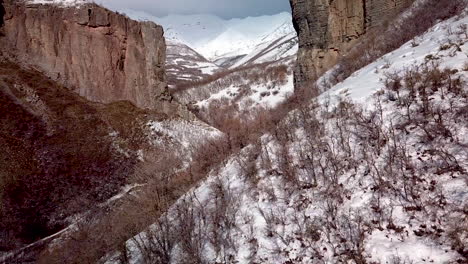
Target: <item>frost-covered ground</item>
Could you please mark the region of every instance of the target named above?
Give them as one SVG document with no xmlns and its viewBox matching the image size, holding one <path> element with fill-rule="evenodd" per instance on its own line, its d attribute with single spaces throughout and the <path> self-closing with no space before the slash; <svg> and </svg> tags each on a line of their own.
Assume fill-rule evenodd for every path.
<svg viewBox="0 0 468 264">
<path fill-rule="evenodd" d="M 169 84 L 172 85 L 182 81 L 194 81 L 209 77 L 219 71 L 223 71 L 223 68 L 208 60 L 187 45 L 180 43 L 171 41 L 167 41 L 166 70 Z"/>
<path fill-rule="evenodd" d="M 293 66 L 295 59 L 291 56 L 286 59 L 264 65 L 260 65 L 233 72 L 212 82 L 204 85 L 199 85 L 173 94 L 180 102 L 191 105 L 201 113 L 206 112 L 217 105 L 230 106 L 236 108 L 238 112 L 247 111 L 253 112 L 257 109 L 271 109 L 283 102 L 294 93 Z"/>
<path fill-rule="evenodd" d="M 169 212 L 150 228 L 127 243 L 129 263 L 387 263 L 466 263 L 466 249 L 468 242 L 466 211 L 468 204 L 467 104 L 468 54 L 467 13 L 461 18 L 454 18 L 440 23 L 421 36 L 360 70 L 319 97 L 316 104 L 301 107 L 291 113 L 275 129 L 231 158 L 211 173 L 209 178 L 178 201 Z M 110 258 L 107 263 L 118 263 L 117 258 Z"/>
<path fill-rule="evenodd" d="M 212 138 L 222 135 L 220 131 L 206 124 L 196 120 L 190 121 L 178 119 L 172 120 L 152 121 L 147 124 L 148 130 L 148 138 L 151 143 L 161 148 L 168 148 L 172 149 L 180 156 L 189 156 L 190 149 L 198 147 L 205 139 Z"/>
<path fill-rule="evenodd" d="M 334 86 L 328 91 L 320 96 L 320 100 L 326 100 L 328 96 L 332 99 L 338 97 L 347 97 L 358 103 L 364 103 L 370 95 L 384 86 L 383 80 L 386 74 L 402 72 L 407 68 L 429 61 L 439 62 L 442 68 L 447 67 L 461 69 L 466 65 L 468 52 L 466 45 L 463 41 L 467 36 L 463 34 L 456 34 L 456 32 L 464 31 L 463 26 L 466 27 L 468 21 L 466 17 L 459 20 L 451 19 L 444 23 L 438 24 L 423 36 L 419 37 L 405 44 L 399 49 L 387 54 L 371 64 L 356 72 L 344 81 Z M 322 86 L 327 82 L 327 78 L 333 69 L 322 77 L 318 82 Z"/>
<path fill-rule="evenodd" d="M 294 90 L 293 76 L 290 73 L 282 84 L 276 84 L 273 82 L 261 82 L 250 84 L 248 80 L 244 80 L 243 82 L 231 85 L 229 87 L 211 95 L 206 99 L 196 103 L 195 105 L 200 108 L 208 107 L 213 101 L 225 99 L 232 102 L 237 97 L 242 94 L 245 88 L 249 86 L 249 90 L 246 95 L 236 102 L 239 105 L 240 109 L 245 109 L 252 108 L 256 106 L 260 106 L 266 108 L 273 108 L 293 94 Z"/>
</svg>

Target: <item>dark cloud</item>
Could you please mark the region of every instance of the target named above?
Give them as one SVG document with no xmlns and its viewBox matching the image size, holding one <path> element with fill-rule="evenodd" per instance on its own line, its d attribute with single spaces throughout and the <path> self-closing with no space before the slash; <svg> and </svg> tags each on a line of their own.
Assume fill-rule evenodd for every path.
<svg viewBox="0 0 468 264">
<path fill-rule="evenodd" d="M 98 0 L 95 2 L 99 2 L 112 9 L 131 9 L 148 12 L 156 16 L 163 16 L 169 14 L 213 14 L 225 18 L 244 17 L 249 16 L 270 15 L 286 11 L 290 12 L 289 0 Z"/>
</svg>

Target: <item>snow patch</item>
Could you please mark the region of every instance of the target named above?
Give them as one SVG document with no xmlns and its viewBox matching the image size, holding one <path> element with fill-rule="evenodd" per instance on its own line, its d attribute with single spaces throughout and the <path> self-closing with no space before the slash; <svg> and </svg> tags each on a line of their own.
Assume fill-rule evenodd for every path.
<svg viewBox="0 0 468 264">
<path fill-rule="evenodd" d="M 88 0 L 29 0 L 28 3 L 35 4 L 45 4 L 43 5 L 51 4 L 69 7 L 72 6 L 76 6 L 88 3 L 90 3 L 90 1 Z"/>
</svg>

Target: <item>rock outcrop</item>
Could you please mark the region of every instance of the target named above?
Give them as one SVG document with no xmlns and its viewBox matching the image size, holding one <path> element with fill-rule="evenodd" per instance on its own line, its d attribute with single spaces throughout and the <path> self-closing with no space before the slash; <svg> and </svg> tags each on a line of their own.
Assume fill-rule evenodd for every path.
<svg viewBox="0 0 468 264">
<path fill-rule="evenodd" d="M 84 4 L 72 7 L 46 4 L 33 4 L 26 1 L 5 0 L 3 5 L 5 13 L 0 23 L 4 25 L 1 30 L 0 44 L 4 52 L 19 62 L 40 70 L 51 78 L 72 89 L 81 95 L 92 101 L 107 103 L 123 100 L 127 100 L 142 108 L 158 109 L 167 107 L 167 103 L 161 103 L 167 95 L 165 67 L 166 46 L 162 27 L 151 22 L 140 22 L 134 21 L 123 15 L 108 10 L 95 4 Z"/>
<path fill-rule="evenodd" d="M 349 50 L 358 38 L 366 33 L 369 29 L 378 25 L 390 17 L 398 13 L 403 8 L 415 0 L 290 0 L 293 14 L 293 22 L 299 38 L 299 48 L 295 76 L 296 87 L 301 87 L 322 74 L 337 62 L 339 56 Z"/>
</svg>

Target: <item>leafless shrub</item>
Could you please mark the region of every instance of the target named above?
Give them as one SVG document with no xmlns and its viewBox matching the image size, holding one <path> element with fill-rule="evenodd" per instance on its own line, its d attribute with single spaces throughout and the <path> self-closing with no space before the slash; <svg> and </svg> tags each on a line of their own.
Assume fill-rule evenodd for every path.
<svg viewBox="0 0 468 264">
<path fill-rule="evenodd" d="M 204 211 L 197 208 L 196 203 L 193 199 L 195 197 L 189 197 L 189 200 L 185 199 L 178 204 L 175 209 L 175 216 L 179 221 L 175 232 L 177 232 L 180 239 L 179 244 L 181 251 L 181 258 L 183 263 L 198 263 L 202 264 L 207 262 L 203 253 L 207 241 L 205 231 L 203 227 L 203 222 L 197 220 L 205 218 Z"/>
<path fill-rule="evenodd" d="M 240 205 L 239 202 L 229 188 L 223 184 L 219 178 L 211 185 L 212 207 L 209 211 L 209 231 L 207 235 L 210 243 L 214 248 L 218 259 L 221 259 L 227 263 L 233 261 L 233 257 L 238 249 L 237 242 L 234 240 L 231 232 L 236 228 L 236 219 Z"/>
<path fill-rule="evenodd" d="M 464 259 L 466 261 L 468 258 L 468 250 L 467 246 L 468 238 L 468 222 L 465 216 L 460 215 L 450 220 L 447 232 L 449 242 L 453 250 L 457 251 Z"/>
<path fill-rule="evenodd" d="M 172 251 L 180 239 L 179 235 L 176 231 L 170 218 L 166 215 L 165 215 L 156 220 L 156 222 L 150 226 L 148 230 L 141 233 L 132 238 L 128 243 L 135 245 L 142 257 L 142 263 L 150 264 L 151 263 L 160 264 L 171 263 L 172 255 Z M 121 252 L 121 259 L 122 264 L 127 263 L 129 259 L 127 245 Z"/>
<path fill-rule="evenodd" d="M 390 264 L 411 264 L 415 263 L 413 261 L 408 259 L 408 258 L 405 259 L 397 255 L 391 257 Z"/>
<path fill-rule="evenodd" d="M 468 71 L 468 62 L 465 62 L 463 67 L 463 71 Z"/>
</svg>

